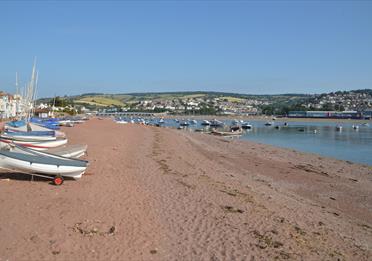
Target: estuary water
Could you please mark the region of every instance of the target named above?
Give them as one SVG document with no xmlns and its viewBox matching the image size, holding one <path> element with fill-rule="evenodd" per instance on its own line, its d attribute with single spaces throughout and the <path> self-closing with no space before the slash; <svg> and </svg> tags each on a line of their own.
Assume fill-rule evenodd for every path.
<svg viewBox="0 0 372 261">
<path fill-rule="evenodd" d="M 338 159 L 367 164 L 372 166 L 372 128 L 368 126 L 361 126 L 357 129 L 353 128 L 352 124 L 347 123 L 339 124 L 343 127 L 341 131 L 336 129 L 337 123 L 327 123 L 289 122 L 288 126 L 277 129 L 271 126 L 267 127 L 261 122 L 257 122 L 255 127 L 250 131 L 245 133 L 241 138 L 262 143 L 269 144 L 281 147 L 294 149 L 299 151 L 315 153 L 323 156 L 332 157 Z M 276 121 L 275 125 L 282 126 L 284 123 Z"/>
<path fill-rule="evenodd" d="M 273 126 L 265 126 L 265 121 L 250 121 L 253 127 L 251 130 L 245 130 L 240 138 L 241 139 L 287 148 L 294 149 L 299 151 L 315 153 L 324 156 L 370 165 L 372 166 L 372 123 L 366 126 L 361 124 L 345 123 L 340 124 L 333 122 L 289 122 L 284 127 L 284 121 L 273 121 Z M 178 127 L 179 123 L 172 119 L 165 119 L 164 126 L 173 127 Z M 192 130 L 202 128 L 200 120 L 195 124 L 190 124 L 185 130 Z M 226 127 L 231 126 L 231 120 L 224 121 Z M 335 126 L 342 126 L 342 130 L 337 130 Z M 357 129 L 353 128 L 353 125 L 358 125 Z"/>
</svg>

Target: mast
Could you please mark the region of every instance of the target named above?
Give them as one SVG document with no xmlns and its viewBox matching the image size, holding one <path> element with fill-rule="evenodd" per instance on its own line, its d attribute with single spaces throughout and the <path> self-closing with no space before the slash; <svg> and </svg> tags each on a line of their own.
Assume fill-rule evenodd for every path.
<svg viewBox="0 0 372 261">
<path fill-rule="evenodd" d="M 16 72 L 16 80 L 15 84 L 16 90 L 16 95 L 20 94 L 17 92 L 19 92 L 18 85 L 18 72 Z"/>
<path fill-rule="evenodd" d="M 27 117 L 27 121 L 29 122 L 31 115 L 31 114 L 33 107 L 33 101 L 35 94 L 35 86 L 37 78 L 36 75 L 36 58 L 35 56 L 31 77 L 31 79 L 28 86 L 27 95 L 27 102 L 28 108 Z"/>
<path fill-rule="evenodd" d="M 35 110 L 36 106 L 36 100 L 37 96 L 36 94 L 38 83 L 39 71 L 36 71 L 36 74 L 34 87 L 32 99 L 32 104 L 33 104 L 32 108 L 31 115 L 34 115 Z"/>
<path fill-rule="evenodd" d="M 54 97 L 52 109 L 52 116 L 54 119 L 54 113 L 55 103 L 56 95 L 54 95 Z"/>
</svg>

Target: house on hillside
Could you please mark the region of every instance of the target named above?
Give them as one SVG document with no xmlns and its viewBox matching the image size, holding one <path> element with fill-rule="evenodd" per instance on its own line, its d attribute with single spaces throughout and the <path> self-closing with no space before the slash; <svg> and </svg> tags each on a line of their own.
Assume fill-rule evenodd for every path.
<svg viewBox="0 0 372 261">
<path fill-rule="evenodd" d="M 37 117 L 41 118 L 45 118 L 54 117 L 54 114 L 52 109 L 48 107 L 46 108 L 36 108 L 34 112 L 34 115 Z"/>
</svg>

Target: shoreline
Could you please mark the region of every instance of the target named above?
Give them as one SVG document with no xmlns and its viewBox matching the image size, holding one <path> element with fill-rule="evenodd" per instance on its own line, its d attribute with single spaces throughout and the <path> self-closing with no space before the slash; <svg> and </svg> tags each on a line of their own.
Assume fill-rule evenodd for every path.
<svg viewBox="0 0 372 261">
<path fill-rule="evenodd" d="M 100 120 L 95 118 L 73 128 L 63 128 L 72 144 L 88 143 L 88 154 L 86 158 L 90 163 L 86 174 L 78 181 L 66 180 L 61 187 L 50 186 L 44 179 L 36 179 L 33 183 L 24 175 L 0 172 L 0 221 L 0 258 L 7 260 L 67 260 L 79 259 L 92 260 L 181 260 L 212 259 L 223 260 L 244 259 L 248 260 L 323 259 L 369 260 L 372 255 L 372 168 L 363 165 L 248 141 L 230 140 L 204 134 L 182 132 L 169 128 L 161 128 L 134 124 L 120 125 L 108 119 Z"/>
<path fill-rule="evenodd" d="M 273 117 L 269 116 L 227 116 L 207 115 L 166 115 L 162 118 L 174 119 L 178 118 L 189 119 L 194 119 L 199 120 L 204 119 L 209 120 L 213 119 L 226 120 L 232 120 L 234 119 L 250 121 L 272 121 Z M 279 117 L 275 117 L 277 122 L 283 122 L 281 121 L 292 122 L 321 122 L 344 123 L 356 123 L 360 124 L 365 123 L 371 123 L 372 125 L 372 120 L 356 119 L 336 119 L 330 118 L 326 119 L 320 118 L 297 118 Z"/>
</svg>

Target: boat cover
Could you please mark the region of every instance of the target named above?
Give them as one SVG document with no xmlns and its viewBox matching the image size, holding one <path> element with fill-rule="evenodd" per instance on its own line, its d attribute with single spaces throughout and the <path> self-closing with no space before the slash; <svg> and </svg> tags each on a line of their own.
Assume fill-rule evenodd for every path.
<svg viewBox="0 0 372 261">
<path fill-rule="evenodd" d="M 0 150 L 0 155 L 11 158 L 32 163 L 51 165 L 62 166 L 86 167 L 87 167 L 87 162 L 85 161 L 70 159 L 62 159 L 56 158 L 37 155 L 29 155 L 21 153 L 8 151 L 4 150 Z"/>
</svg>

